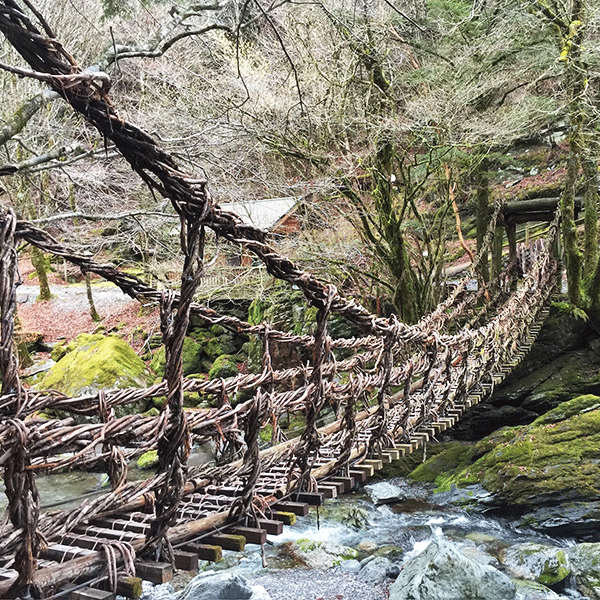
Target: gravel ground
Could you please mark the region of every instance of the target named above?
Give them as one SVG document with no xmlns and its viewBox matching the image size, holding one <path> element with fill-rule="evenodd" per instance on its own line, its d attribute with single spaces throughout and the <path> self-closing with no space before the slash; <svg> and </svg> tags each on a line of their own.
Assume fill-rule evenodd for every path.
<svg viewBox="0 0 600 600">
<path fill-rule="evenodd" d="M 249 579 L 252 584 L 260 584 L 267 590 L 272 600 L 384 600 L 388 599 L 387 585 L 375 586 L 358 581 L 354 575 L 338 568 L 323 571 L 296 568 L 292 569 L 283 569 L 259 575 Z"/>
</svg>

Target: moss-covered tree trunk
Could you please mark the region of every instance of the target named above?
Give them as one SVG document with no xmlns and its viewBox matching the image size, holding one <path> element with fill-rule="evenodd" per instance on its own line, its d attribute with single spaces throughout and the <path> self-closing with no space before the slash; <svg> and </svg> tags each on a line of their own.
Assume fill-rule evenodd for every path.
<svg viewBox="0 0 600 600">
<path fill-rule="evenodd" d="M 567 274 L 569 301 L 576 306 L 582 306 L 581 284 L 582 280 L 582 256 L 577 237 L 577 231 L 575 219 L 575 197 L 579 176 L 583 144 L 583 135 L 584 115 L 582 101 L 586 86 L 586 70 L 581 59 L 581 47 L 584 29 L 584 4 L 582 0 L 574 0 L 567 36 L 563 36 L 563 49 L 560 57 L 567 65 L 566 79 L 569 104 L 570 129 L 569 138 L 569 153 L 565 186 L 561 200 L 562 220 L 562 233 Z"/>
<path fill-rule="evenodd" d="M 584 205 L 585 215 L 584 219 L 585 227 L 584 254 L 584 264 L 583 271 L 585 280 L 589 281 L 593 274 L 598 260 L 598 247 L 599 243 L 598 234 L 598 179 L 597 162 L 588 155 L 581 159 L 584 176 Z"/>
<path fill-rule="evenodd" d="M 39 301 L 45 301 L 52 298 L 47 276 L 47 269 L 48 267 L 46 258 L 40 249 L 36 247 L 32 247 L 31 252 L 31 260 L 36 272 L 39 284 L 39 294 L 36 300 Z"/>
<path fill-rule="evenodd" d="M 477 168 L 477 202 L 476 225 L 476 231 L 477 249 L 480 253 L 483 244 L 489 220 L 489 200 L 490 192 L 489 190 L 488 161 L 487 157 L 483 157 Z M 489 265 L 487 253 L 486 256 L 482 258 L 480 270 L 484 281 L 489 281 Z"/>
</svg>

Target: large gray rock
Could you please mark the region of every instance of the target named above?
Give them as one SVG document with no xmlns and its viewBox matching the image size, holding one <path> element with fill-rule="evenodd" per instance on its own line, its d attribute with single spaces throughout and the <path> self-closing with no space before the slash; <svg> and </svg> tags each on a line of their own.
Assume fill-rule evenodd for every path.
<svg viewBox="0 0 600 600">
<path fill-rule="evenodd" d="M 578 589 L 591 598 L 595 600 L 600 600 L 600 543 L 583 543 L 570 547 L 567 551 L 571 564 L 571 572 L 575 577 Z"/>
<path fill-rule="evenodd" d="M 374 504 L 378 505 L 395 503 L 404 501 L 406 498 L 404 491 L 401 487 L 384 481 L 365 486 L 365 488 Z"/>
<path fill-rule="evenodd" d="M 202 573 L 195 577 L 187 586 L 178 600 L 271 600 L 269 595 L 263 586 L 258 585 L 252 586 L 248 582 L 243 576 L 227 573 Z"/>
<path fill-rule="evenodd" d="M 435 537 L 424 551 L 406 562 L 397 579 L 389 588 L 389 600 L 512 600 L 517 592 L 515 586 L 507 576 L 489 565 L 479 565 L 462 554 L 456 546 L 441 537 Z"/>
<path fill-rule="evenodd" d="M 517 578 L 536 581 L 547 586 L 551 586 L 565 579 L 571 572 L 570 562 L 567 553 L 559 548 L 535 543 L 526 543 L 522 544 L 515 544 L 503 552 L 500 557 L 504 567 L 509 574 Z"/>
<path fill-rule="evenodd" d="M 385 582 L 392 565 L 391 561 L 387 558 L 379 556 L 368 562 L 362 567 L 357 576 L 359 580 L 372 585 L 379 585 Z"/>
<path fill-rule="evenodd" d="M 340 565 L 343 561 L 357 558 L 358 552 L 354 549 L 349 547 L 327 542 L 314 541 L 307 538 L 301 538 L 290 544 L 286 544 L 283 549 L 283 553 L 291 556 L 298 562 L 312 569 L 321 569 L 325 570 Z"/>
</svg>

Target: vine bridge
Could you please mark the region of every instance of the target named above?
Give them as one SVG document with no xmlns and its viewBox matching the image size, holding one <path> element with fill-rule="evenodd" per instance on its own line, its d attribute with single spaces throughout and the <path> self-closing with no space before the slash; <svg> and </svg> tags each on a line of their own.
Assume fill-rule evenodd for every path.
<svg viewBox="0 0 600 600">
<path fill-rule="evenodd" d="M 382 463 L 398 459 L 454 424 L 463 411 L 483 398 L 518 363 L 535 338 L 557 280 L 557 262 L 550 253 L 560 217 L 555 215 L 546 241 L 519 285 L 508 272 L 470 294 L 465 291 L 471 272 L 434 311 L 412 326 L 375 316 L 298 267 L 269 246 L 266 233 L 243 224 L 236 215 L 222 211 L 209 194 L 206 180 L 190 177 L 147 134 L 120 118 L 108 97 L 105 75 L 83 73 L 55 38 L 50 27 L 36 11 L 34 24 L 13 0 L 0 1 L 0 29 L 33 70 L 20 73 L 43 80 L 119 148 L 132 167 L 153 190 L 169 199 L 180 217 L 184 269 L 179 292 L 154 290 L 138 279 L 79 254 L 6 209 L 0 213 L 0 291 L 1 325 L 0 466 L 4 471 L 9 518 L 0 529 L 0 597 L 108 597 L 117 592 L 129 597 L 140 595 L 137 576 L 162 583 L 173 566 L 191 571 L 200 559 L 217 560 L 222 549 L 240 548 L 245 543 L 265 544 L 266 535 L 280 533 L 282 524 L 371 475 Z M 21 383 L 13 344 L 16 289 L 19 283 L 16 247 L 24 241 L 111 281 L 136 300 L 161 304 L 161 331 L 166 352 L 165 379 L 150 388 L 110 390 L 72 399 L 60 393 L 26 390 Z M 317 308 L 314 336 L 301 336 L 273 329 L 267 324 L 253 325 L 198 305 L 192 300 L 203 271 L 204 234 L 206 228 L 254 253 L 274 276 L 302 289 L 308 303 Z M 182 377 L 181 352 L 191 313 L 236 333 L 259 337 L 264 347 L 261 373 L 204 381 Z M 41 514 L 35 474 L 75 468 L 105 470 L 113 490 L 75 509 Z M 127 482 L 126 461 L 151 448 L 158 448 L 159 471 L 145 482 Z M 312 361 L 283 371 L 273 368 L 271 357 L 274 344 L 303 348 Z M 133 415 L 116 417 L 116 408 L 160 395 L 168 399 L 160 416 Z M 348 339 L 331 339 L 327 321 L 334 312 L 360 328 L 364 335 Z M 307 424 L 299 438 L 285 441 L 279 419 L 290 413 L 303 413 Z M 198 466 L 187 466 L 191 446 L 207 442 L 215 444 L 216 461 Z M 183 409 L 183 392 L 199 392 L 217 407 L 201 411 Z M 259 430 L 268 423 L 273 427 L 272 446 L 259 449 Z M 483 248 L 487 254 L 502 207 L 496 205 Z M 35 415 L 50 409 L 65 416 L 43 421 Z M 103 594 L 85 595 L 88 586 L 108 590 Z M 230 399 L 242 392 L 247 399 L 232 406 Z M 334 416 L 327 425 L 318 425 L 324 413 Z M 71 589 L 66 585 L 83 579 L 83 583 Z M 482 253 L 471 269 L 476 273 Z"/>
</svg>

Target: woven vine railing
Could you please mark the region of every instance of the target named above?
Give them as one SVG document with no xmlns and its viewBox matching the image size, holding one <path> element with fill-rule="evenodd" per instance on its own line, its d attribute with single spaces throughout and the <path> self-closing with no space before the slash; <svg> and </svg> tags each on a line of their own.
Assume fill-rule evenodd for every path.
<svg viewBox="0 0 600 600">
<path fill-rule="evenodd" d="M 34 77 L 48 85 L 113 143 L 152 190 L 169 199 L 180 218 L 184 269 L 179 292 L 157 290 L 109 265 L 99 264 L 25 221 L 18 221 L 9 209 L 0 213 L 0 287 L 1 333 L 0 457 L 9 503 L 9 519 L 0 529 L 0 567 L 17 569 L 18 576 L 0 587 L 2 597 L 44 597 L 45 576 L 36 563 L 46 541 L 59 540 L 96 517 L 142 510 L 152 515 L 147 537 L 139 543 L 105 545 L 98 553 L 98 563 L 107 565 L 111 582 L 118 562 L 131 571 L 135 555 L 172 561 L 171 544 L 189 534 L 188 519 L 213 526 L 235 519 L 251 523 L 268 513 L 271 490 L 311 491 L 317 478 L 344 469 L 362 457 L 405 442 L 462 403 L 467 396 L 482 387 L 493 388 L 495 375 L 512 363 L 554 289 L 556 264 L 550 253 L 560 217 L 557 213 L 542 252 L 515 292 L 510 293 L 511 277 L 504 274 L 492 285 L 473 294 L 465 294 L 466 283 L 478 269 L 479 257 L 469 274 L 437 309 L 413 326 L 372 315 L 354 301 L 344 298 L 334 286 L 321 282 L 270 247 L 265 233 L 242 223 L 236 215 L 224 211 L 212 200 L 205 180 L 188 176 L 150 136 L 119 117 L 109 98 L 108 76 L 82 72 L 29 1 L 0 0 L 0 30 L 33 70 L 11 68 L 20 75 Z M 13 345 L 16 290 L 19 283 L 15 245 L 24 241 L 111 281 L 136 300 L 159 303 L 167 365 L 164 381 L 148 388 L 108 390 L 71 399 L 60 392 L 27 390 L 21 384 Z M 314 335 L 300 336 L 272 329 L 267 323 L 253 325 L 198 305 L 192 298 L 203 273 L 204 236 L 206 228 L 256 254 L 273 276 L 299 287 L 317 312 Z M 207 321 L 262 340 L 264 356 L 261 372 L 208 381 L 183 378 L 180 364 L 183 341 L 192 312 Z M 112 491 L 73 510 L 41 515 L 34 474 L 70 468 L 103 469 L 110 475 Z M 158 448 L 159 471 L 147 481 L 126 483 L 126 461 L 150 448 Z M 274 370 L 270 349 L 273 342 L 305 349 L 311 363 Z M 137 414 L 116 418 L 114 408 L 166 395 L 165 408 L 156 418 Z M 358 326 L 364 335 L 347 339 L 331 339 L 327 324 L 333 313 Z M 210 441 L 216 449 L 217 462 L 188 468 L 189 447 Z M 284 440 L 279 420 L 294 412 L 306 416 L 306 427 L 298 439 Z M 208 492 L 224 486 L 240 489 L 235 501 L 221 510 L 207 504 Z M 198 392 L 216 407 L 188 412 L 183 407 L 184 392 Z M 260 451 L 257 434 L 266 425 L 272 425 L 274 445 Z M 501 206 L 496 205 L 483 249 L 489 248 Z M 66 416 L 47 420 L 37 415 L 50 409 Z M 460 322 L 466 326 L 451 335 L 446 326 Z M 233 405 L 230 401 L 242 391 L 248 399 Z M 73 417 L 88 416 L 83 424 Z M 325 415 L 330 422 L 319 425 Z"/>
</svg>

